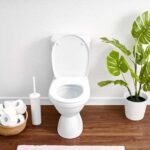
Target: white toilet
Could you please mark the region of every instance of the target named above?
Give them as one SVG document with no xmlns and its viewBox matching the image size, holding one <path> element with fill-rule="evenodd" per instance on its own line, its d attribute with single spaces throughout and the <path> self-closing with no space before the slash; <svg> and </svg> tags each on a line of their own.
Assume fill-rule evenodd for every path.
<svg viewBox="0 0 150 150">
<path fill-rule="evenodd" d="M 49 97 L 51 102 L 53 103 L 57 110 L 61 115 L 61 116 L 58 123 L 58 127 L 57 129 L 60 136 L 70 139 L 78 137 L 82 132 L 83 130 L 83 123 L 82 119 L 80 115 L 80 112 L 84 106 L 87 102 L 90 96 L 90 89 L 89 82 L 87 77 L 89 57 L 89 42 L 90 42 L 88 38 L 83 36 L 82 38 L 78 36 L 74 35 L 63 35 L 61 36 L 53 36 L 51 40 L 55 43 L 54 44 L 52 48 L 52 65 L 54 76 L 54 78 L 50 86 L 49 91 Z"/>
</svg>

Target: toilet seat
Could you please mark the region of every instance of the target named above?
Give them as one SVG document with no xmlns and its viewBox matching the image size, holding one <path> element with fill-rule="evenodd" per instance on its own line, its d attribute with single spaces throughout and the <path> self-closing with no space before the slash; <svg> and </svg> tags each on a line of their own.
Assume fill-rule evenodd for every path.
<svg viewBox="0 0 150 150">
<path fill-rule="evenodd" d="M 66 35 L 62 37 L 55 42 L 52 48 L 52 67 L 54 75 L 56 78 L 67 77 L 78 77 L 82 76 L 82 77 L 86 76 L 88 71 L 89 55 L 89 49 L 85 41 L 81 38 L 75 35 Z"/>
<path fill-rule="evenodd" d="M 89 98 L 90 94 L 90 89 L 88 80 L 86 76 L 88 71 L 89 55 L 89 49 L 86 43 L 82 38 L 75 35 L 66 35 L 56 40 L 52 48 L 52 66 L 55 79 L 52 82 L 50 89 L 49 94 L 52 100 L 54 100 L 59 106 L 59 104 L 63 104 L 63 106 L 68 105 L 72 106 L 76 103 L 77 104 L 79 104 L 83 102 Z"/>
<path fill-rule="evenodd" d="M 59 103 L 68 104 L 72 104 L 80 102 L 84 102 L 85 99 L 86 101 L 88 96 L 89 98 L 90 92 L 89 83 L 87 77 L 65 77 L 67 78 L 63 77 L 65 78 L 61 78 L 53 80 L 53 82 L 52 82 L 50 90 L 50 94 L 52 98 L 53 99 Z M 71 89 L 71 86 L 76 86 L 74 87 L 76 88 L 72 89 L 73 93 L 75 89 L 76 90 L 79 90 L 79 95 L 74 96 L 76 97 L 66 98 L 62 97 L 64 96 L 59 95 L 59 91 L 57 90 L 61 90 L 61 87 L 63 91 L 63 87 L 67 85 L 71 85 L 70 86 Z M 69 91 L 70 92 L 71 90 Z"/>
</svg>

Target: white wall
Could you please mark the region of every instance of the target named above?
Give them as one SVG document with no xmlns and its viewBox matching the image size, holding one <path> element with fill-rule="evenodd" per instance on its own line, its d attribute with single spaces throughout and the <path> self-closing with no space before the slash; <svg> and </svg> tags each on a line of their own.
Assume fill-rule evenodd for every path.
<svg viewBox="0 0 150 150">
<path fill-rule="evenodd" d="M 105 44 L 100 42 L 99 37 L 103 36 L 114 37 L 119 39 L 129 47 L 132 45 L 133 40 L 130 34 L 132 23 L 136 16 L 143 11 L 150 9 L 150 1 L 146 0 L 0 0 L 0 97 L 15 97 L 22 96 L 26 97 L 31 92 L 32 86 L 32 75 L 36 76 L 38 80 L 37 84 L 42 96 L 47 96 L 49 86 L 52 78 L 51 57 L 51 49 L 50 36 L 54 33 L 84 33 L 89 34 L 92 38 L 92 48 L 90 51 L 90 66 L 89 77 L 91 88 L 91 97 L 121 97 L 125 90 L 124 88 L 111 86 L 104 88 L 99 88 L 96 83 L 100 80 L 113 78 L 108 73 L 105 67 L 105 58 L 111 47 Z"/>
</svg>

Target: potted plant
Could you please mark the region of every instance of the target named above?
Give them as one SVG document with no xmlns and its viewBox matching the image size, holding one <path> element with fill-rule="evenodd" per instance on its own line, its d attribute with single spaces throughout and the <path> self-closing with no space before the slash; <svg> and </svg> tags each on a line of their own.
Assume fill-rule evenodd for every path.
<svg viewBox="0 0 150 150">
<path fill-rule="evenodd" d="M 149 59 L 150 53 L 150 13 L 147 11 L 137 17 L 135 21 L 133 23 L 131 33 L 135 41 L 133 48 L 129 50 L 122 44 L 117 40 L 115 39 L 111 39 L 111 40 L 105 37 L 102 37 L 101 40 L 106 43 L 108 43 L 114 46 L 118 50 L 111 50 L 111 51 L 107 57 L 107 68 L 110 74 L 114 76 L 117 76 L 119 78 L 116 80 L 108 80 L 99 82 L 98 85 L 101 87 L 111 84 L 124 86 L 127 90 L 127 93 L 124 94 L 125 102 L 125 114 L 128 119 L 136 121 L 139 120 L 143 119 L 145 112 L 147 104 L 148 97 L 146 93 L 143 93 L 150 91 L 150 63 Z M 134 90 L 131 90 L 131 82 L 129 83 L 127 82 L 125 74 L 127 74 L 125 73 L 129 72 L 131 76 L 134 86 Z"/>
</svg>

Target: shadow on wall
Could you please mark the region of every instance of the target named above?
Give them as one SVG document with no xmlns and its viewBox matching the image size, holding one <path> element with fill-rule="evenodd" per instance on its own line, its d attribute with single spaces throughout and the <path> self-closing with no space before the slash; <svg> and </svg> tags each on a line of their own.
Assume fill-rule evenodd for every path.
<svg viewBox="0 0 150 150">
<path fill-rule="evenodd" d="M 48 94 L 49 87 L 53 76 L 51 61 L 51 54 L 52 44 L 50 38 L 51 37 L 46 37 L 39 40 L 32 42 L 32 43 L 28 48 L 27 47 L 25 52 L 24 50 L 24 62 L 23 62 L 25 65 L 24 71 L 25 70 L 29 73 L 26 73 L 26 77 L 27 79 L 31 79 L 29 82 L 30 85 L 23 86 L 26 87 L 22 89 L 25 91 L 32 91 L 32 78 L 33 74 L 35 76 L 37 80 L 36 79 L 37 85 L 37 89 L 41 94 L 41 96 L 47 96 Z M 30 89 L 24 89 L 27 88 L 30 87 Z M 21 93 L 22 93 L 22 91 L 18 91 Z"/>
</svg>

